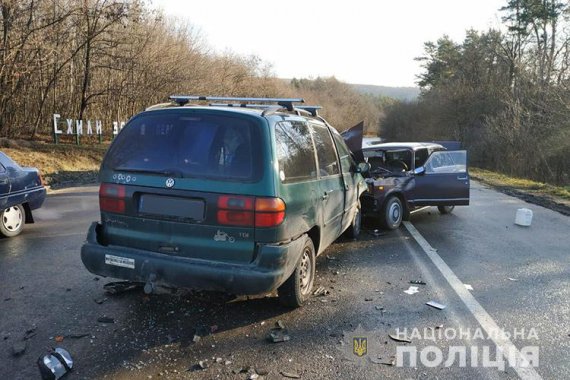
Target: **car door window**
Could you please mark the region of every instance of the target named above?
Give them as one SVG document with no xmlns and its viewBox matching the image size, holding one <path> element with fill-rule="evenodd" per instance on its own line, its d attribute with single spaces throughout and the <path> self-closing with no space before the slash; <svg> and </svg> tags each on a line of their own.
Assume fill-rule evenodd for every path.
<svg viewBox="0 0 570 380">
<path fill-rule="evenodd" d="M 313 124 L 311 124 L 311 128 L 313 131 L 313 135 L 318 158 L 319 172 L 319 176 L 327 176 L 340 174 L 340 171 L 336 153 L 333 143 L 331 135 L 327 127 Z"/>
<path fill-rule="evenodd" d="M 414 168 L 418 168 L 424 165 L 428 157 L 428 152 L 427 148 L 421 148 L 423 149 L 418 149 L 415 153 L 415 159 Z"/>
<path fill-rule="evenodd" d="M 467 169 L 467 156 L 466 151 L 439 151 L 433 153 L 428 159 L 425 165 L 425 174 L 448 173 L 464 173 Z"/>
<path fill-rule="evenodd" d="M 348 148 L 342 139 L 341 135 L 333 134 L 333 135 L 340 159 L 341 169 L 343 173 L 349 173 L 354 166 L 356 165 Z"/>
<path fill-rule="evenodd" d="M 6 168 L 0 163 L 0 174 L 2 174 L 6 172 Z"/>
<path fill-rule="evenodd" d="M 314 147 L 310 131 L 306 123 L 297 121 L 284 121 L 277 124 L 275 130 L 276 150 L 279 167 L 279 173 L 281 181 L 285 183 L 306 180 L 316 177 L 316 167 Z"/>
</svg>

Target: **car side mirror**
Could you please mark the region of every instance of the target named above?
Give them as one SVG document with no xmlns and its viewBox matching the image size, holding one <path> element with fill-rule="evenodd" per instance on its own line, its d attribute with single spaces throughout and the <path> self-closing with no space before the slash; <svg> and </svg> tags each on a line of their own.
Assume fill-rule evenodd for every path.
<svg viewBox="0 0 570 380">
<path fill-rule="evenodd" d="M 355 173 L 366 173 L 370 170 L 371 166 L 369 163 L 365 162 L 360 162 L 356 167 Z"/>
<path fill-rule="evenodd" d="M 425 174 L 425 168 L 422 166 L 419 167 L 414 169 L 414 174 L 417 175 L 421 175 Z"/>
</svg>

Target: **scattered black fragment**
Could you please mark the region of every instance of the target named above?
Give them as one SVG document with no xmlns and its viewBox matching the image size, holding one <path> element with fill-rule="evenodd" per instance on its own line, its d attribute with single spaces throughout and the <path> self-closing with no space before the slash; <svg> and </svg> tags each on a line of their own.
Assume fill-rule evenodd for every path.
<svg viewBox="0 0 570 380">
<path fill-rule="evenodd" d="M 97 322 L 104 323 L 115 323 L 114 318 L 108 317 L 102 316 L 104 317 L 99 317 L 97 320 Z"/>
<path fill-rule="evenodd" d="M 412 280 L 411 279 L 410 284 L 425 285 L 426 285 L 426 282 L 425 282 L 421 280 Z"/>
<path fill-rule="evenodd" d="M 71 334 L 64 336 L 67 338 L 75 339 L 79 339 L 90 336 L 91 335 L 87 333 L 81 334 L 82 333 L 78 334 Z"/>
<path fill-rule="evenodd" d="M 125 281 L 120 281 L 118 282 L 111 282 L 104 285 L 103 287 L 106 292 L 113 295 L 135 290 L 144 288 L 144 283 L 139 282 Z"/>
<path fill-rule="evenodd" d="M 389 333 L 389 337 L 393 340 L 399 342 L 407 343 L 411 343 L 411 340 L 410 340 L 406 338 L 400 338 L 397 336 L 390 334 Z"/>
</svg>

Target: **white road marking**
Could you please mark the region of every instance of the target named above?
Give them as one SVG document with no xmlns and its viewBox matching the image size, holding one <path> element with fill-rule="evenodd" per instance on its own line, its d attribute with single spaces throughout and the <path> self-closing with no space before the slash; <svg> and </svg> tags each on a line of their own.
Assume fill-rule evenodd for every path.
<svg viewBox="0 0 570 380">
<path fill-rule="evenodd" d="M 542 379 L 535 369 L 530 366 L 527 360 L 510 340 L 501 334 L 496 334 L 497 331 L 502 331 L 493 319 L 466 288 L 462 282 L 436 252 L 438 251 L 433 248 L 410 222 L 404 220 L 403 224 L 432 262 L 441 273 L 451 287 L 467 307 L 474 317 L 497 347 L 502 351 L 508 361 L 508 353 L 514 353 L 517 365 L 513 368 L 521 379 L 535 380 Z"/>
</svg>

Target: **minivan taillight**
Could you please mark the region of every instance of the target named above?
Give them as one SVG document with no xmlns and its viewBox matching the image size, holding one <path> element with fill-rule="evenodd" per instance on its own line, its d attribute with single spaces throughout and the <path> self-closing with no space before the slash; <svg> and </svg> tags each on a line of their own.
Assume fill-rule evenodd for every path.
<svg viewBox="0 0 570 380">
<path fill-rule="evenodd" d="M 274 227 L 280 225 L 283 221 L 285 217 L 285 204 L 280 198 L 258 198 L 245 196 L 231 195 L 223 195 L 218 198 L 217 222 L 223 225 L 227 225 L 253 227 Z"/>
<path fill-rule="evenodd" d="M 125 212 L 125 200 L 126 190 L 125 186 L 105 183 L 102 183 L 99 190 L 99 198 L 100 210 L 106 212 L 117 213 L 121 213 L 121 214 Z"/>
<path fill-rule="evenodd" d="M 284 201 L 279 198 L 256 198 L 255 207 L 255 227 L 272 227 L 280 225 L 283 221 L 285 217 L 285 205 Z"/>
</svg>

